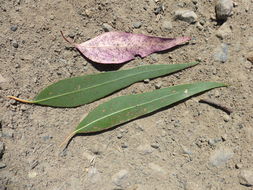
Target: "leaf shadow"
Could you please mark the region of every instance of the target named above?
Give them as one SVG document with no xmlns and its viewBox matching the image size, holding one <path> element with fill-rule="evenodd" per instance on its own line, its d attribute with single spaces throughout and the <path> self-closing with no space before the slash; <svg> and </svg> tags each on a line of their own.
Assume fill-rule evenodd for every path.
<svg viewBox="0 0 253 190">
<path fill-rule="evenodd" d="M 101 131 L 88 133 L 76 134 L 71 137 L 67 143 L 64 149 L 64 150 L 67 149 L 70 143 L 73 139 L 74 138 L 78 136 L 92 136 L 97 135 L 99 134 L 108 132 L 113 130 L 124 125 L 136 120 L 148 117 L 162 111 L 169 109 L 182 103 L 192 98 L 200 95 L 211 89 L 204 91 L 189 97 L 177 102 L 170 105 L 164 107 L 152 112 L 139 117 L 135 118 L 131 120 L 107 129 L 105 129 Z"/>
</svg>

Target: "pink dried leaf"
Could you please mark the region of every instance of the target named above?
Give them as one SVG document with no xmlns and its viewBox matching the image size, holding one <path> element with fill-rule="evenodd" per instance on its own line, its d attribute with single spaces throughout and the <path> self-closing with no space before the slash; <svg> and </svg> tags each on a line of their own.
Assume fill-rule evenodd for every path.
<svg viewBox="0 0 253 190">
<path fill-rule="evenodd" d="M 123 63 L 129 61 L 133 59 L 138 55 L 142 57 L 142 58 L 155 52 L 163 51 L 184 43 L 190 40 L 190 37 L 168 38 L 164 38 L 152 36 L 148 36 L 143 34 L 137 34 L 122 32 L 108 32 L 100 35 L 92 39 L 80 44 L 75 44 L 63 36 L 63 34 L 61 31 L 63 38 L 67 41 L 76 47 L 84 56 L 93 61 L 98 63 L 109 64 L 118 64 Z"/>
</svg>

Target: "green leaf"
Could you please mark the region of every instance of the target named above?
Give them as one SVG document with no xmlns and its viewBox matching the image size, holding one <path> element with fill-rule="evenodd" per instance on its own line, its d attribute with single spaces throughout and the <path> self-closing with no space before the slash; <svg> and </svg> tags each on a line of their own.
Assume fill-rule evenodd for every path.
<svg viewBox="0 0 253 190">
<path fill-rule="evenodd" d="M 67 142 L 73 135 L 80 133 L 90 133 L 102 131 L 134 119 L 157 110 L 164 107 L 180 101 L 199 93 L 215 88 L 219 87 L 223 87 L 227 85 L 222 83 L 210 82 L 199 82 L 197 83 L 180 85 L 161 89 L 150 92 L 134 95 L 130 95 L 118 97 L 111 100 L 100 105 L 88 114 L 81 122 L 76 128 L 74 132 L 67 138 Z"/>
<path fill-rule="evenodd" d="M 70 78 L 59 81 L 49 86 L 43 90 L 31 101 L 18 98 L 11 96 L 8 97 L 25 103 L 32 103 L 56 107 L 74 107 L 89 103 L 106 96 L 118 90 L 128 86 L 136 82 L 141 81 L 145 79 L 158 77 L 184 69 L 193 66 L 198 63 L 188 63 L 186 64 L 159 65 L 154 65 L 140 66 L 132 69 L 116 71 L 102 73 Z"/>
</svg>

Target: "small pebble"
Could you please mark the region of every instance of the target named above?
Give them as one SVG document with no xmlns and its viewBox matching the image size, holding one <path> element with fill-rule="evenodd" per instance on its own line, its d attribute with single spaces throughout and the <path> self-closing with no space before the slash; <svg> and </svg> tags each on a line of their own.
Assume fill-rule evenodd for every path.
<svg viewBox="0 0 253 190">
<path fill-rule="evenodd" d="M 115 185 L 120 186 L 124 186 L 124 183 L 125 185 L 127 181 L 126 181 L 129 175 L 129 173 L 126 169 L 122 169 L 124 170 L 121 170 L 117 173 L 112 176 L 112 181 Z"/>
<path fill-rule="evenodd" d="M 182 152 L 183 154 L 192 155 L 193 153 L 190 149 L 184 146 L 182 146 Z"/>
<path fill-rule="evenodd" d="M 126 148 L 128 148 L 128 145 L 125 143 L 124 143 L 120 146 L 125 149 Z"/>
<path fill-rule="evenodd" d="M 162 5 L 160 5 L 156 8 L 154 9 L 154 13 L 157 15 L 162 13 L 165 9 L 164 5 L 160 4 Z"/>
<path fill-rule="evenodd" d="M 213 146 L 218 143 L 222 141 L 222 139 L 220 138 L 216 138 L 214 139 L 209 139 L 208 142 L 209 145 Z"/>
<path fill-rule="evenodd" d="M 2 136 L 8 138 L 13 138 L 14 137 L 14 133 L 12 129 L 9 130 L 5 131 L 7 130 L 3 131 Z"/>
<path fill-rule="evenodd" d="M 230 120 L 230 116 L 226 114 L 226 115 L 223 116 L 224 121 L 227 122 Z"/>
<path fill-rule="evenodd" d="M 19 46 L 17 42 L 17 41 L 14 40 L 12 43 L 12 45 L 14 48 L 18 48 Z"/>
<path fill-rule="evenodd" d="M 248 169 L 246 170 L 242 170 L 238 176 L 239 180 L 239 183 L 242 185 L 249 187 L 253 186 L 253 169 Z"/>
<path fill-rule="evenodd" d="M 169 20 L 165 21 L 162 23 L 162 29 L 165 30 L 169 31 L 170 30 L 173 28 L 171 21 L 167 21 Z"/>
<path fill-rule="evenodd" d="M 250 51 L 247 55 L 247 60 L 251 62 L 253 65 L 253 50 L 251 53 Z"/>
<path fill-rule="evenodd" d="M 187 22 L 191 24 L 195 23 L 197 20 L 197 16 L 195 12 L 190 10 L 177 10 L 176 12 L 175 10 L 175 15 L 176 19 L 177 19 Z"/>
<path fill-rule="evenodd" d="M 230 36 L 232 32 L 229 26 L 225 23 L 222 25 L 221 26 L 218 30 L 216 34 L 217 37 L 221 39 L 223 39 Z"/>
<path fill-rule="evenodd" d="M 136 29 L 141 27 L 142 26 L 142 22 L 135 22 L 134 24 L 133 22 L 133 27 L 136 28 Z"/>
<path fill-rule="evenodd" d="M 159 144 L 157 143 L 152 143 L 150 146 L 153 148 L 158 149 L 159 148 Z"/>
<path fill-rule="evenodd" d="M 105 32 L 113 31 L 114 30 L 112 26 L 106 23 L 104 23 L 103 22 L 102 27 Z"/>
<path fill-rule="evenodd" d="M 49 135 L 44 136 L 42 137 L 44 141 L 46 141 L 52 139 L 53 137 Z"/>
<path fill-rule="evenodd" d="M 10 29 L 14 32 L 18 29 L 18 26 L 14 25 L 13 27 L 12 25 Z"/>
<path fill-rule="evenodd" d="M 231 0 L 218 0 L 215 6 L 216 18 L 217 20 L 222 21 L 226 21 L 228 17 L 232 15 L 233 1 Z"/>
<path fill-rule="evenodd" d="M 162 87 L 162 83 L 160 82 L 158 83 L 156 83 L 155 86 L 156 89 L 160 89 Z"/>
<path fill-rule="evenodd" d="M 220 45 L 216 48 L 215 47 L 214 54 L 214 60 L 217 61 L 222 62 L 220 63 L 225 63 L 227 61 L 228 57 L 228 45 L 224 43 L 223 43 Z"/>
<path fill-rule="evenodd" d="M 225 147 L 221 148 L 220 148 L 213 151 L 210 156 L 210 163 L 214 166 L 218 167 L 223 165 L 227 163 L 233 156 L 234 155 L 233 151 L 229 148 Z"/>
<path fill-rule="evenodd" d="M 145 78 L 144 83 L 149 83 L 150 81 L 150 79 L 146 79 Z"/>
<path fill-rule="evenodd" d="M 7 165 L 4 163 L 0 163 L 0 169 L 2 169 L 6 167 Z"/>
<path fill-rule="evenodd" d="M 237 163 L 236 165 L 235 163 L 235 168 L 237 169 L 241 169 L 242 168 L 242 164 L 241 163 Z"/>
<path fill-rule="evenodd" d="M 120 132 L 117 136 L 118 139 L 121 139 L 123 136 Z"/>
</svg>

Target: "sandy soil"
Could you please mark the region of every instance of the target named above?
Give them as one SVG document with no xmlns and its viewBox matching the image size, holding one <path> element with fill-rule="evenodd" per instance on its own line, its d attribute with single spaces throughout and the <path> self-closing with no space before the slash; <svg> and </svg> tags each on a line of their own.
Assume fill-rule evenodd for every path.
<svg viewBox="0 0 253 190">
<path fill-rule="evenodd" d="M 249 0 L 237 0 L 233 8 L 233 15 L 221 26 L 215 20 L 215 1 L 165 0 L 106 0 L 102 1 L 94 0 L 14 0 L 10 1 L 0 0 L 0 96 L 1 144 L 5 146 L 0 164 L 0 190 L 38 190 L 43 189 L 54 190 L 115 189 L 142 190 L 183 189 L 187 190 L 252 189 L 253 181 L 253 96 L 253 67 L 251 62 L 247 60 L 247 55 L 253 51 L 253 2 Z M 103 99 L 87 105 L 72 109 L 62 109 L 23 104 L 4 98 L 8 95 L 31 99 L 42 89 L 53 82 L 69 77 L 100 72 L 103 67 L 85 60 L 78 52 L 62 39 L 59 31 L 62 30 L 77 42 L 83 42 L 110 29 L 165 37 L 190 36 L 194 38 L 189 44 L 162 54 L 154 54 L 143 59 L 138 58 L 124 65 L 120 69 L 130 68 L 143 64 L 170 64 L 199 61 L 200 65 L 172 75 L 152 80 L 148 83 L 140 82 Z M 59 145 L 85 115 L 99 104 L 117 96 L 150 91 L 157 85 L 164 87 L 176 84 L 188 83 L 194 81 L 217 81 L 231 84 L 226 88 L 216 89 L 188 100 L 173 107 L 133 121 L 107 132 L 91 136 L 77 136 L 72 140 L 67 149 L 63 150 Z M 175 18 L 174 12 L 180 9 L 194 10 L 198 18 L 192 24 Z M 231 108 L 234 112 L 229 115 L 221 110 L 198 102 L 202 98 L 211 99 Z"/>
</svg>

